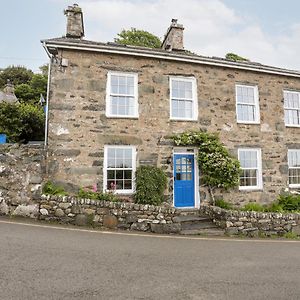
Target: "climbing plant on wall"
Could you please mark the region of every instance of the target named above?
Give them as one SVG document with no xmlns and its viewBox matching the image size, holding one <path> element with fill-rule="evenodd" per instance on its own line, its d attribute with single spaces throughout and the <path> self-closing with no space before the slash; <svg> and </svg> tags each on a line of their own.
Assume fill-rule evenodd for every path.
<svg viewBox="0 0 300 300">
<path fill-rule="evenodd" d="M 229 189 L 238 186 L 239 182 L 240 165 L 238 160 L 232 156 L 231 156 L 229 152 L 221 142 L 217 134 L 210 133 L 199 131 L 192 131 L 190 132 L 186 132 L 173 136 L 172 138 L 176 146 L 195 146 L 199 148 L 198 156 L 197 158 L 202 181 L 208 187 L 213 203 L 214 201 L 214 189 L 220 188 Z"/>
</svg>

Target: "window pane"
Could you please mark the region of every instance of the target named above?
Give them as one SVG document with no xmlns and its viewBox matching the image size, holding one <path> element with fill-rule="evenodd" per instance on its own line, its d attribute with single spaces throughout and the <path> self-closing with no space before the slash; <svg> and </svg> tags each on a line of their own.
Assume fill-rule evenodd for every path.
<svg viewBox="0 0 300 300">
<path fill-rule="evenodd" d="M 123 188 L 123 180 L 117 180 L 116 183 L 116 189 L 118 190 L 122 190 Z"/>
<path fill-rule="evenodd" d="M 124 173 L 124 179 L 132 179 L 132 171 L 130 170 L 125 170 Z"/>
<path fill-rule="evenodd" d="M 123 179 L 123 170 L 116 170 L 116 179 Z"/>
<path fill-rule="evenodd" d="M 107 173 L 107 178 L 110 179 L 115 179 L 115 171 L 113 170 L 108 170 Z"/>
<path fill-rule="evenodd" d="M 250 105 L 238 104 L 237 107 L 237 113 L 238 121 L 255 121 L 255 107 L 254 105 Z"/>
<path fill-rule="evenodd" d="M 129 190 L 132 189 L 132 181 L 130 180 L 124 180 L 124 188 L 125 190 Z"/>
</svg>

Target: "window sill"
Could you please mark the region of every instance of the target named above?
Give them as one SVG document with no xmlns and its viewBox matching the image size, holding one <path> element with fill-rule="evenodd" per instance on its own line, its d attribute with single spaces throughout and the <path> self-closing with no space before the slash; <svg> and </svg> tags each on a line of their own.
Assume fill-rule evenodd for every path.
<svg viewBox="0 0 300 300">
<path fill-rule="evenodd" d="M 244 192 L 251 192 L 255 191 L 262 192 L 263 190 L 263 188 L 261 187 L 239 187 L 239 191 Z"/>
<path fill-rule="evenodd" d="M 299 189 L 300 187 L 300 185 L 296 184 L 298 185 L 290 184 L 289 187 L 291 189 Z"/>
<path fill-rule="evenodd" d="M 240 125 L 260 125 L 260 122 L 247 122 L 237 121 L 237 124 Z"/>
<path fill-rule="evenodd" d="M 133 119 L 135 120 L 139 119 L 139 116 L 128 116 L 112 115 L 107 115 L 105 116 L 109 119 Z"/>
<path fill-rule="evenodd" d="M 300 125 L 297 125 L 285 124 L 285 127 L 294 128 L 300 128 Z"/>
<path fill-rule="evenodd" d="M 169 120 L 173 122 L 179 122 L 177 121 L 182 122 L 198 122 L 198 119 L 188 119 L 174 118 L 170 118 Z"/>
</svg>

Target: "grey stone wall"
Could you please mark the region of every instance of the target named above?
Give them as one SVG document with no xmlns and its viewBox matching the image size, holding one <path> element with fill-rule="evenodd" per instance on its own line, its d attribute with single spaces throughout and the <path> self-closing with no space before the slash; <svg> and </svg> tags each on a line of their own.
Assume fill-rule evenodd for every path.
<svg viewBox="0 0 300 300">
<path fill-rule="evenodd" d="M 45 171 L 44 152 L 42 145 L 30 145 L 8 144 L 0 145 L 0 214 L 11 215 L 21 215 L 34 217 L 38 215 L 38 208 L 35 202 L 35 200 L 39 198 L 41 193 L 41 184 L 44 178 Z"/>
<path fill-rule="evenodd" d="M 270 236 L 274 235 L 281 236 L 288 232 L 292 232 L 300 236 L 300 213 L 269 213 L 245 211 L 240 211 L 226 210 L 218 207 L 210 206 L 201 206 L 201 211 L 210 217 L 219 227 L 224 228 L 226 233 L 232 235 L 241 234 L 252 237 L 263 236 Z"/>
<path fill-rule="evenodd" d="M 113 229 L 126 229 L 142 231 L 150 231 L 160 233 L 178 233 L 181 229 L 180 223 L 175 222 L 176 218 L 181 212 L 167 205 L 165 206 L 141 205 L 128 202 L 114 202 L 84 199 L 78 199 L 74 197 L 42 195 L 39 204 L 39 216 L 40 220 L 53 221 L 78 225 L 85 225 L 102 226 Z"/>
<path fill-rule="evenodd" d="M 287 148 L 299 147 L 298 141 L 300 129 L 284 127 L 283 89 L 300 90 L 300 80 L 295 78 L 213 66 L 145 58 L 136 58 L 129 56 L 65 50 L 57 56 L 69 59 L 69 67 L 61 67 L 58 62 L 53 64 L 52 72 L 49 125 L 49 169 L 51 178 L 74 190 L 81 186 L 93 186 L 96 182 L 101 191 L 103 184 L 103 159 L 104 145 L 111 144 L 133 145 L 137 147 L 137 165 L 147 163 L 162 167 L 169 176 L 169 184 L 168 197 L 172 200 L 172 165 L 167 163 L 172 156 L 173 145 L 168 136 L 188 130 L 201 130 L 219 133 L 221 140 L 235 157 L 239 147 L 254 147 L 262 149 L 263 190 L 253 191 L 239 191 L 238 189 L 222 192 L 222 197 L 226 200 L 243 205 L 247 202 L 254 201 L 261 203 L 269 203 L 276 199 L 277 195 L 288 186 Z M 105 101 L 107 74 L 109 70 L 138 73 L 139 119 L 106 118 L 105 113 Z M 199 116 L 198 121 L 178 121 L 170 120 L 169 75 L 195 76 L 197 85 Z M 237 124 L 236 120 L 235 83 L 258 85 L 261 123 L 253 125 Z M 209 198 L 206 188 L 202 186 L 200 178 L 200 194 L 202 203 Z"/>
</svg>

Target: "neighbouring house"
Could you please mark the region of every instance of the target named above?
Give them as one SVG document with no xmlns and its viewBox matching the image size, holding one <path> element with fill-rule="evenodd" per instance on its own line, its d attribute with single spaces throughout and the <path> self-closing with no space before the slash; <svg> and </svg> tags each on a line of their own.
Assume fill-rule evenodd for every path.
<svg viewBox="0 0 300 300">
<path fill-rule="evenodd" d="M 99 190 L 107 191 L 112 186 L 116 186 L 116 194 L 131 195 L 135 187 L 134 173 L 138 165 L 154 165 L 162 168 L 169 177 L 168 198 L 175 207 L 197 207 L 209 198 L 206 188 L 201 185 L 200 171 L 196 163 L 197 149 L 192 147 L 184 148 L 175 146 L 169 136 L 189 130 L 201 130 L 218 133 L 222 142 L 240 161 L 242 170 L 239 187 L 222 194 L 223 199 L 236 203 L 253 201 L 267 203 L 274 201 L 280 192 L 287 189 L 299 189 L 300 182 L 300 72 L 247 61 L 237 62 L 219 58 L 196 55 L 184 50 L 183 41 L 183 26 L 173 19 L 160 49 L 153 49 L 84 40 L 83 14 L 80 8 L 76 5 L 67 7 L 67 32 L 65 37 L 42 40 L 43 45 L 50 58 L 48 129 L 47 143 L 48 149 L 48 177 L 72 190 L 97 184 Z"/>
<path fill-rule="evenodd" d="M 4 91 L 0 91 L 0 103 L 4 102 L 12 104 L 14 103 L 18 103 L 18 100 L 14 92 L 14 86 L 8 79 L 8 81 L 3 90 Z"/>
<path fill-rule="evenodd" d="M 19 103 L 17 98 L 14 92 L 14 86 L 8 79 L 7 83 L 4 88 L 2 92 L 0 89 L 0 103 L 4 103 L 15 104 Z M 0 144 L 5 144 L 7 139 L 7 136 L 1 132 L 0 133 Z"/>
</svg>

